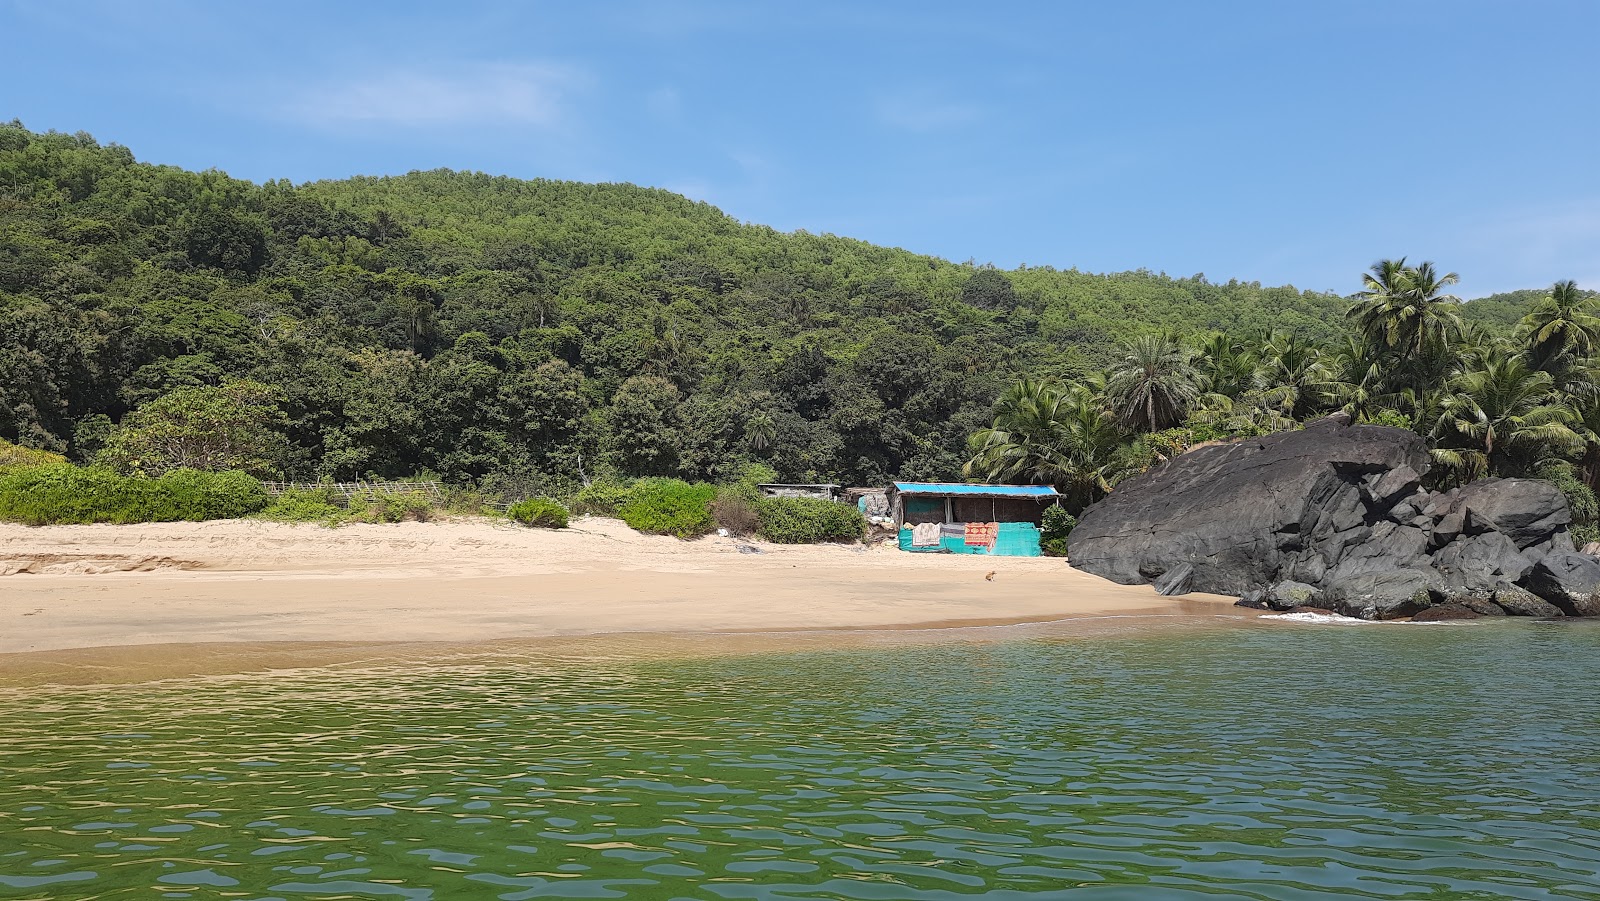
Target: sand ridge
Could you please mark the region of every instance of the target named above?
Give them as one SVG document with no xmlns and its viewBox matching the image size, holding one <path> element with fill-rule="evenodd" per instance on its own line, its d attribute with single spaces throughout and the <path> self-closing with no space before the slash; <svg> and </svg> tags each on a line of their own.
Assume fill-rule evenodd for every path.
<svg viewBox="0 0 1600 901">
<path fill-rule="evenodd" d="M 566 530 L 529 529 L 491 520 L 329 527 L 246 521 L 34 528 L 0 524 L 0 585 L 0 653 L 158 644 L 229 642 L 464 642 L 620 633 L 697 633 L 972 626 L 1118 614 L 1227 613 L 1232 599 L 1201 595 L 1162 599 L 1146 586 L 1120 586 L 1072 569 L 1059 559 L 905 554 L 891 547 L 775 545 L 715 536 L 689 542 L 635 533 L 617 520 L 585 517 Z"/>
</svg>

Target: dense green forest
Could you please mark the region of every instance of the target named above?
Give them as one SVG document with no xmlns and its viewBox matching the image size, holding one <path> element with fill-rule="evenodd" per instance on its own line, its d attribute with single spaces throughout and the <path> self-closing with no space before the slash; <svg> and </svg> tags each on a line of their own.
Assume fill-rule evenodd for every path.
<svg viewBox="0 0 1600 901">
<path fill-rule="evenodd" d="M 1459 348 L 1459 331 L 1479 348 L 1507 338 L 1544 293 L 1467 304 L 1449 342 L 1416 344 L 1401 380 L 1360 375 L 1386 361 L 1365 342 L 1383 329 L 1346 320 L 1350 298 L 1289 288 L 1132 272 L 1101 275 L 1045 267 L 1000 271 L 829 235 L 775 232 L 665 191 L 438 171 L 293 185 L 138 163 L 128 149 L 80 135 L 32 133 L 17 122 L 0 127 L 0 439 L 138 471 L 172 450 L 166 439 L 198 422 L 223 423 L 249 451 L 216 460 L 264 475 L 303 479 L 401 477 L 425 472 L 510 495 L 562 494 L 598 477 L 668 476 L 724 482 L 758 462 L 787 480 L 879 484 L 890 478 L 952 479 L 967 471 L 1002 476 L 996 432 L 1027 390 L 1084 401 L 1121 461 L 1088 481 L 1106 483 L 1181 438 L 1140 436 L 1186 425 L 1190 437 L 1288 427 L 1297 419 L 1340 407 L 1434 432 L 1432 397 L 1476 366 Z M 1135 368 L 1178 366 L 1176 400 L 1147 416 L 1116 415 L 1113 401 L 1137 394 Z M 1421 373 L 1416 361 L 1429 353 L 1446 355 Z"/>
</svg>

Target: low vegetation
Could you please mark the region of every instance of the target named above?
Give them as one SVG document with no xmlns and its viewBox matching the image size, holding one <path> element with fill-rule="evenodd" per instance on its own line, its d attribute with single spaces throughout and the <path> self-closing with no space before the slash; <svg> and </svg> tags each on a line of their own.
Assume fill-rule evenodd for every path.
<svg viewBox="0 0 1600 901">
<path fill-rule="evenodd" d="M 531 498 L 517 502 L 509 507 L 507 514 L 512 520 L 526 526 L 559 529 L 568 527 L 568 510 L 556 501 L 542 498 Z"/>
<path fill-rule="evenodd" d="M 866 533 L 866 520 L 856 507 L 828 500 L 813 498 L 779 498 L 762 499 L 758 507 L 760 535 L 770 541 L 785 544 L 832 542 L 854 542 L 862 540 Z"/>
<path fill-rule="evenodd" d="M 0 472 L 0 520 L 36 525 L 192 521 L 242 517 L 265 509 L 269 500 L 260 482 L 245 473 L 234 471 L 211 473 L 178 469 L 156 478 L 123 475 L 105 467 L 78 467 L 66 463 L 34 467 L 16 467 Z"/>
<path fill-rule="evenodd" d="M 693 484 L 675 479 L 656 478 L 640 480 L 631 487 L 628 499 L 617 510 L 617 515 L 633 529 L 644 533 L 668 535 L 686 539 L 708 534 L 717 526 L 709 508 L 716 495 L 716 487 L 708 484 Z"/>
<path fill-rule="evenodd" d="M 1059 506 L 1051 506 L 1044 511 L 1040 531 L 1041 550 L 1045 556 L 1067 557 L 1067 543 L 1071 533 L 1077 524 L 1077 519 L 1064 508 Z"/>
</svg>

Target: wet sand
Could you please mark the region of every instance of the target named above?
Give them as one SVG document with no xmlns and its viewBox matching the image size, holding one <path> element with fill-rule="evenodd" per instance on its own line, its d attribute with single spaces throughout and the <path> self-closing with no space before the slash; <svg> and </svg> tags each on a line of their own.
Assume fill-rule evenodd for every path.
<svg viewBox="0 0 1600 901">
<path fill-rule="evenodd" d="M 243 521 L 36 528 L 0 526 L 0 677 L 55 670 L 81 674 L 154 668 L 177 675 L 463 651 L 489 644 L 567 639 L 584 654 L 609 652 L 587 636 L 634 636 L 624 643 L 691 652 L 870 643 L 886 632 L 959 630 L 1069 620 L 1234 616 L 1233 599 L 1202 595 L 1161 599 L 1147 586 L 1120 586 L 1071 569 L 1060 559 L 905 554 L 891 547 L 787 546 L 716 537 L 690 542 L 635 533 L 615 520 L 583 518 L 566 531 L 532 530 L 487 520 L 328 527 Z"/>
</svg>

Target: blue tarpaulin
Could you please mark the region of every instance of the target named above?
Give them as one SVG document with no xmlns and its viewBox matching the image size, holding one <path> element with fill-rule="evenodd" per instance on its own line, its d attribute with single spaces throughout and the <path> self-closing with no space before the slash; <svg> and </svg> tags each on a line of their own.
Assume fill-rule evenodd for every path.
<svg viewBox="0 0 1600 901">
<path fill-rule="evenodd" d="M 949 483 L 893 482 L 895 489 L 902 494 L 911 495 L 965 496 L 982 497 L 1003 497 L 1037 499 L 1052 499 L 1060 496 L 1053 487 L 1034 485 L 994 485 Z"/>
</svg>

